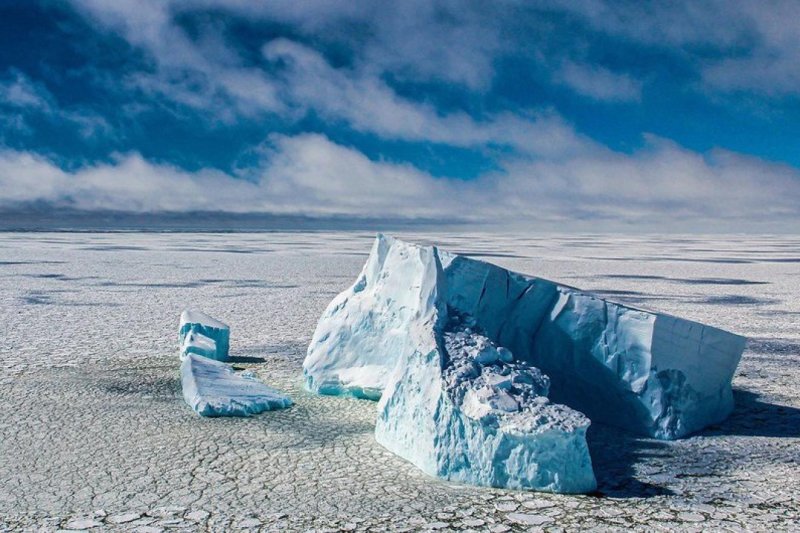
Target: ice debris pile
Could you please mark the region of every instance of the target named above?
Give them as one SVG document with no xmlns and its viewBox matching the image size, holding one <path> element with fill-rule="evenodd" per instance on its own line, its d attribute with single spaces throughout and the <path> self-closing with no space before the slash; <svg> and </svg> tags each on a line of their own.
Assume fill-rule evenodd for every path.
<svg viewBox="0 0 800 533">
<path fill-rule="evenodd" d="M 203 313 L 187 310 L 181 313 L 179 331 L 181 364 L 180 369 L 183 397 L 187 404 L 200 415 L 209 417 L 230 416 L 248 416 L 271 410 L 286 408 L 292 405 L 291 398 L 267 386 L 249 372 L 236 373 L 230 365 L 223 363 L 229 360 L 229 342 L 230 330 L 227 325 Z"/>
<path fill-rule="evenodd" d="M 589 492 L 595 485 L 584 435 L 590 419 L 661 439 L 679 438 L 725 418 L 733 408 L 731 381 L 745 344 L 742 337 L 702 324 L 609 302 L 589 293 L 539 278 L 521 275 L 484 262 L 378 235 L 364 269 L 354 285 L 334 299 L 323 314 L 312 339 L 304 365 L 307 388 L 318 392 L 380 399 L 376 438 L 385 446 L 433 475 L 480 484 L 568 492 Z"/>
<path fill-rule="evenodd" d="M 189 354 L 181 364 L 181 381 L 184 399 L 189 406 L 202 416 L 214 417 L 221 416 L 248 416 L 271 410 L 287 408 L 293 404 L 288 397 L 264 384 L 248 372 L 236 373 L 231 366 L 196 354 Z"/>
<path fill-rule="evenodd" d="M 188 354 L 192 353 L 220 361 L 227 361 L 229 352 L 229 341 L 230 331 L 229 326 L 201 312 L 186 310 L 180 316 L 179 337 L 181 348 L 180 354 L 182 361 Z"/>
</svg>

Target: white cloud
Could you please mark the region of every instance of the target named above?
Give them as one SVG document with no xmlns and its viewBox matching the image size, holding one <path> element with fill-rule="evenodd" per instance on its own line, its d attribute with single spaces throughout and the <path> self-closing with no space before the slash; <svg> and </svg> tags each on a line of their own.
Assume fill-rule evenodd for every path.
<svg viewBox="0 0 800 533">
<path fill-rule="evenodd" d="M 285 100 L 305 110 L 312 109 L 328 119 L 345 121 L 356 130 L 373 133 L 385 138 L 436 142 L 459 146 L 479 146 L 494 144 L 510 146 L 524 152 L 549 155 L 570 150 L 581 142 L 573 130 L 554 113 L 539 113 L 528 117 L 510 113 L 491 115 L 481 122 L 462 112 L 440 114 L 433 106 L 402 99 L 379 77 L 359 71 L 333 68 L 322 56 L 312 49 L 285 39 L 276 39 L 265 45 L 263 51 L 266 58 L 274 62 L 280 61 L 285 67 L 282 76 L 285 86 Z"/>
<path fill-rule="evenodd" d="M 626 74 L 618 74 L 602 67 L 585 64 L 580 64 L 569 61 L 564 63 L 554 76 L 556 80 L 566 85 L 579 94 L 601 101 L 636 101 L 641 100 L 642 82 Z"/>
<path fill-rule="evenodd" d="M 591 229 L 625 226 L 641 229 L 662 230 L 677 228 L 705 231 L 721 225 L 726 228 L 800 229 L 800 174 L 794 169 L 723 151 L 713 152 L 704 157 L 657 138 L 651 138 L 646 149 L 631 156 L 589 146 L 567 158 L 511 158 L 503 162 L 503 170 L 469 181 L 435 178 L 411 166 L 372 161 L 357 151 L 333 143 L 323 136 L 306 134 L 292 137 L 276 136 L 271 139 L 271 150 L 253 181 L 211 170 L 190 172 L 170 166 L 150 163 L 135 154 L 118 157 L 116 161 L 67 172 L 41 157 L 14 151 L 0 152 L 0 207 L 36 202 L 88 210 L 105 209 L 144 212 L 209 210 L 214 211 L 394 218 L 435 218 L 500 224 L 540 225 L 568 230 L 584 219 Z"/>
<path fill-rule="evenodd" d="M 113 135 L 111 127 L 105 119 L 93 111 L 81 108 L 64 108 L 59 106 L 57 101 L 44 85 L 33 81 L 22 73 L 13 69 L 8 72 L 4 79 L 0 79 L 0 123 L 3 127 L 0 132 L 0 140 L 4 132 L 11 131 L 25 135 L 31 135 L 35 132 L 28 119 L 31 114 L 37 114 L 51 121 L 65 123 L 72 127 L 83 139 L 90 139 L 99 134 L 107 136 Z"/>
<path fill-rule="evenodd" d="M 800 17 L 800 4 L 795 0 L 766 0 L 759 2 L 748 0 L 715 0 L 700 2 L 685 0 L 673 2 L 629 2 L 621 3 L 608 0 L 590 0 L 583 2 L 564 0 L 550 0 L 546 3 L 553 9 L 573 13 L 595 30 L 637 45 L 668 51 L 680 57 L 683 63 L 696 69 L 708 91 L 748 91 L 765 96 L 800 95 L 800 26 L 797 22 Z"/>
</svg>

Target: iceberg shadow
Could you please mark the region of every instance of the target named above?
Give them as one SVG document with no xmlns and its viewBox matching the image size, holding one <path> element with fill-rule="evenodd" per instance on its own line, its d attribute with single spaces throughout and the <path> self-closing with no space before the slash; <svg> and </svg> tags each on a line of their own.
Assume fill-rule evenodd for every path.
<svg viewBox="0 0 800 533">
<path fill-rule="evenodd" d="M 759 395 L 751 391 L 740 389 L 734 389 L 735 408 L 732 414 L 724 421 L 709 427 L 699 434 L 706 436 L 722 435 L 737 436 L 788 438 L 800 438 L 800 408 L 761 401 Z"/>
<path fill-rule="evenodd" d="M 635 465 L 647 461 L 652 458 L 662 458 L 671 455 L 672 446 L 671 442 L 637 436 L 605 424 L 593 422 L 587 433 L 587 441 L 598 486 L 597 491 L 593 494 L 598 497 L 627 498 L 645 498 L 674 495 L 673 490 L 637 478 Z"/>
</svg>

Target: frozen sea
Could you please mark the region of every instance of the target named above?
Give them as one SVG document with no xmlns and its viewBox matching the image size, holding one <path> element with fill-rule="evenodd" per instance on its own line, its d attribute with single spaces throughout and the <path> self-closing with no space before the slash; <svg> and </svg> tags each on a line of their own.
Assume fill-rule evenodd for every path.
<svg viewBox="0 0 800 533">
<path fill-rule="evenodd" d="M 406 240 L 430 243 L 510 268 L 600 293 L 611 299 L 712 324 L 751 338 L 734 382 L 737 407 L 730 419 L 686 440 L 666 442 L 634 437 L 594 424 L 588 436 L 600 490 L 589 496 L 569 496 L 468 487 L 432 479 L 374 443 L 375 403 L 363 400 L 316 396 L 302 390 L 301 363 L 317 320 L 332 297 L 353 282 L 367 256 L 375 234 L 361 231 L 329 232 L 187 233 L 0 233 L 0 530 L 104 529 L 117 531 L 226 530 L 469 530 L 501 532 L 532 529 L 705 530 L 791 530 L 800 527 L 800 236 L 637 236 L 396 233 Z M 182 403 L 178 374 L 177 333 L 179 313 L 188 307 L 205 311 L 231 325 L 231 351 L 237 367 L 252 369 L 265 383 L 289 393 L 296 403 L 292 408 L 247 419 L 203 419 Z"/>
</svg>

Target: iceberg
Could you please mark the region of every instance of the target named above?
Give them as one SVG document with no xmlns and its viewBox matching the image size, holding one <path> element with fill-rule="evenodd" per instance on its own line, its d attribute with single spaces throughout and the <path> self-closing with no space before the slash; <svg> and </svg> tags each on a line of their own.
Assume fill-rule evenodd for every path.
<svg viewBox="0 0 800 533">
<path fill-rule="evenodd" d="M 227 361 L 229 352 L 229 339 L 230 331 L 229 326 L 201 312 L 186 310 L 181 313 L 179 330 L 180 352 L 180 357 L 182 361 L 191 353 L 220 361 Z"/>
<path fill-rule="evenodd" d="M 249 373 L 236 373 L 230 365 L 189 352 L 181 364 L 180 370 L 184 401 L 199 415 L 209 417 L 234 416 L 244 417 L 267 411 L 286 408 L 292 405 L 291 398 L 266 385 Z"/>
<path fill-rule="evenodd" d="M 586 438 L 589 421 L 585 416 L 565 406 L 551 403 L 547 397 L 550 380 L 537 369 L 514 360 L 512 353 L 474 330 L 475 326 L 450 315 L 448 326 L 429 324 L 413 334 L 428 329 L 417 350 L 398 366 L 380 400 L 375 435 L 377 442 L 415 465 L 428 474 L 450 480 L 478 485 L 566 493 L 584 493 L 594 491 L 596 484 Z"/>
<path fill-rule="evenodd" d="M 447 359 L 443 336 L 449 316 L 460 316 L 495 345 L 513 354 L 513 360 L 538 369 L 549 378 L 549 399 L 556 404 L 562 404 L 587 415 L 589 419 L 660 439 L 677 439 L 724 419 L 733 409 L 731 382 L 745 345 L 743 337 L 699 323 L 611 302 L 588 292 L 540 278 L 512 272 L 491 264 L 449 253 L 432 246 L 419 246 L 378 234 L 366 264 L 353 286 L 336 297 L 324 312 L 315 331 L 303 366 L 307 388 L 323 394 L 347 394 L 363 398 L 381 398 L 379 409 L 385 408 L 385 390 L 397 395 L 397 386 L 409 372 L 412 359 L 421 365 L 420 354 L 438 353 L 442 363 L 436 378 L 441 378 Z"/>
</svg>

